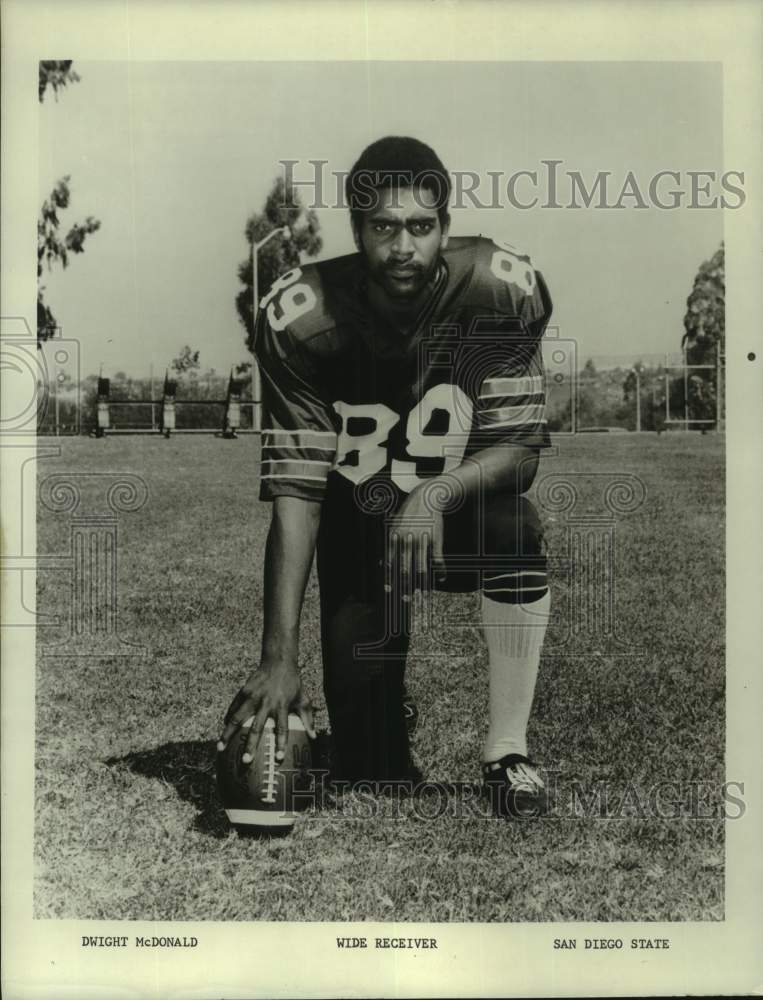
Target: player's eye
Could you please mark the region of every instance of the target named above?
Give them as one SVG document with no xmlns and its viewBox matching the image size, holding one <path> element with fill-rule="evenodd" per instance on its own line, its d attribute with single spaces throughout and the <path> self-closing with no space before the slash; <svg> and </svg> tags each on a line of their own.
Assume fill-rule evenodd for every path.
<svg viewBox="0 0 763 1000">
<path fill-rule="evenodd" d="M 433 230 L 434 226 L 433 222 L 427 220 L 425 221 L 415 221 L 410 224 L 411 233 L 415 236 L 426 236 Z"/>
<path fill-rule="evenodd" d="M 392 228 L 391 224 L 387 222 L 380 221 L 372 223 L 372 230 L 376 233 L 380 234 L 384 234 L 390 232 Z"/>
</svg>

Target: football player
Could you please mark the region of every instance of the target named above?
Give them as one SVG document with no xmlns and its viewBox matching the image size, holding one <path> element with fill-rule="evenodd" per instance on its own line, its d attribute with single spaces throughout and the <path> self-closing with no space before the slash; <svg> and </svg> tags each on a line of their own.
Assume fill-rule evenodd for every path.
<svg viewBox="0 0 763 1000">
<path fill-rule="evenodd" d="M 539 344 L 552 310 L 546 284 L 527 256 L 508 244 L 480 237 L 449 237 L 450 176 L 433 149 L 413 138 L 387 136 L 364 150 L 345 183 L 357 253 L 295 268 L 278 279 L 262 301 L 254 341 L 264 389 L 260 499 L 273 503 L 264 567 L 264 625 L 261 661 L 229 707 L 220 748 L 247 717 L 255 716 L 244 760 L 253 755 L 267 717 L 276 719 L 279 758 L 286 738 L 288 711 L 298 712 L 312 734 L 313 720 L 298 673 L 298 627 L 306 584 L 316 549 L 320 592 L 324 689 L 334 745 L 337 780 L 387 782 L 414 778 L 407 732 L 404 671 L 410 636 L 412 597 L 418 591 L 480 592 L 481 621 L 489 659 L 489 727 L 482 752 L 483 774 L 496 815 L 536 814 L 544 807 L 544 785 L 528 754 L 526 732 L 550 607 L 542 526 L 525 493 L 535 477 L 540 449 L 550 444 L 544 417 L 544 373 Z"/>
</svg>

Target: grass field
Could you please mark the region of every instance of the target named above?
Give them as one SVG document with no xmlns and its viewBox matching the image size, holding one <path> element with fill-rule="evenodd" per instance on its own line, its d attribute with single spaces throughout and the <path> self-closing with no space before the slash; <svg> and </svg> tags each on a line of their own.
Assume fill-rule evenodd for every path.
<svg viewBox="0 0 763 1000">
<path fill-rule="evenodd" d="M 145 654 L 117 659 L 38 656 L 35 916 L 124 919 L 470 921 L 696 920 L 723 919 L 724 837 L 717 801 L 724 776 L 724 461 L 722 437 L 679 435 L 592 435 L 559 441 L 560 455 L 545 459 L 540 473 L 631 473 L 647 488 L 643 506 L 616 519 L 615 614 L 620 646 L 585 632 L 560 646 L 568 627 L 571 579 L 558 568 L 553 577 L 553 619 L 541 668 L 530 735 L 532 752 L 553 777 L 558 792 L 550 817 L 540 821 L 506 823 L 465 811 L 433 789 L 411 804 L 350 797 L 340 807 L 302 814 L 290 837 L 269 842 L 245 839 L 230 831 L 214 793 L 214 743 L 225 707 L 250 668 L 259 641 L 262 561 L 269 513 L 256 499 L 257 441 L 224 442 L 210 438 L 61 439 L 61 457 L 40 461 L 41 477 L 53 472 L 132 472 L 144 477 L 151 495 L 141 511 L 120 515 L 118 561 L 119 632 Z M 436 596 L 436 628 L 416 635 L 407 673 L 421 713 L 414 751 L 424 774 L 433 780 L 475 782 L 487 713 L 486 658 L 474 619 L 475 597 Z M 310 580 L 302 628 L 303 682 L 321 707 L 318 722 L 326 724 L 320 681 L 317 584 Z M 65 555 L 69 550 L 70 516 L 40 508 L 38 552 Z M 71 592 L 65 572 L 39 573 L 38 611 L 67 617 Z M 563 549 L 567 514 L 547 515 L 552 554 Z M 38 629 L 39 648 L 64 636 L 59 626 Z M 85 479 L 83 509 L 93 486 Z M 649 795 L 663 782 L 662 799 Z"/>
</svg>

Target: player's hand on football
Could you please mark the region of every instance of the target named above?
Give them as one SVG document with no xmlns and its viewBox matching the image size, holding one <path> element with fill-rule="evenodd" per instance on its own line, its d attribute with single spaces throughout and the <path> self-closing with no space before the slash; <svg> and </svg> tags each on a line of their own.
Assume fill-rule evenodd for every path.
<svg viewBox="0 0 763 1000">
<path fill-rule="evenodd" d="M 398 590 L 404 601 L 410 601 L 416 591 L 424 592 L 431 589 L 432 581 L 440 582 L 445 579 L 446 572 L 443 550 L 443 515 L 428 504 L 422 491 L 414 490 L 402 504 L 390 526 L 386 558 L 386 592 Z"/>
<path fill-rule="evenodd" d="M 288 716 L 291 711 L 299 716 L 309 736 L 314 739 L 315 735 L 312 704 L 303 693 L 298 669 L 291 665 L 278 664 L 272 667 L 261 666 L 253 672 L 234 698 L 225 715 L 225 727 L 217 745 L 218 751 L 223 751 L 231 737 L 246 720 L 253 717 L 253 721 L 242 758 L 245 763 L 250 763 L 254 756 L 268 717 L 273 719 L 275 724 L 276 758 L 279 762 L 283 760 L 288 737 Z"/>
</svg>

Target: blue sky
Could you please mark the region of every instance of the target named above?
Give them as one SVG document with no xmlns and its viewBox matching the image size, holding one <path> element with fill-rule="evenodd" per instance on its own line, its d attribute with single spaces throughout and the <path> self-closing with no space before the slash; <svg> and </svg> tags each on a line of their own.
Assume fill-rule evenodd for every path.
<svg viewBox="0 0 763 1000">
<path fill-rule="evenodd" d="M 82 80 L 53 99 L 50 92 L 40 110 L 40 200 L 60 176 L 70 173 L 73 199 L 66 221 L 94 214 L 103 226 L 67 271 L 45 275 L 46 296 L 67 336 L 79 340 L 83 371 L 147 373 L 151 364 L 160 371 L 186 342 L 200 349 L 202 365 L 223 370 L 244 358 L 243 331 L 236 316 L 237 266 L 248 253 L 242 230 L 248 213 L 260 208 L 283 159 L 327 159 L 327 170 L 347 170 L 365 144 L 388 133 L 412 134 L 432 144 L 451 171 L 537 171 L 545 158 L 565 161 L 560 170 L 579 170 L 590 183 L 598 170 L 611 170 L 614 198 L 630 169 L 644 188 L 657 170 L 731 170 L 723 161 L 721 74 L 717 63 L 414 63 L 76 62 Z M 712 254 L 722 238 L 722 212 L 710 209 L 504 209 L 462 209 L 453 213 L 452 233 L 498 235 L 529 251 L 548 279 L 561 336 L 576 339 L 580 356 L 651 353 L 679 348 L 685 302 L 698 264 Z M 342 208 L 319 211 L 326 258 L 352 250 L 347 214 Z"/>
</svg>

